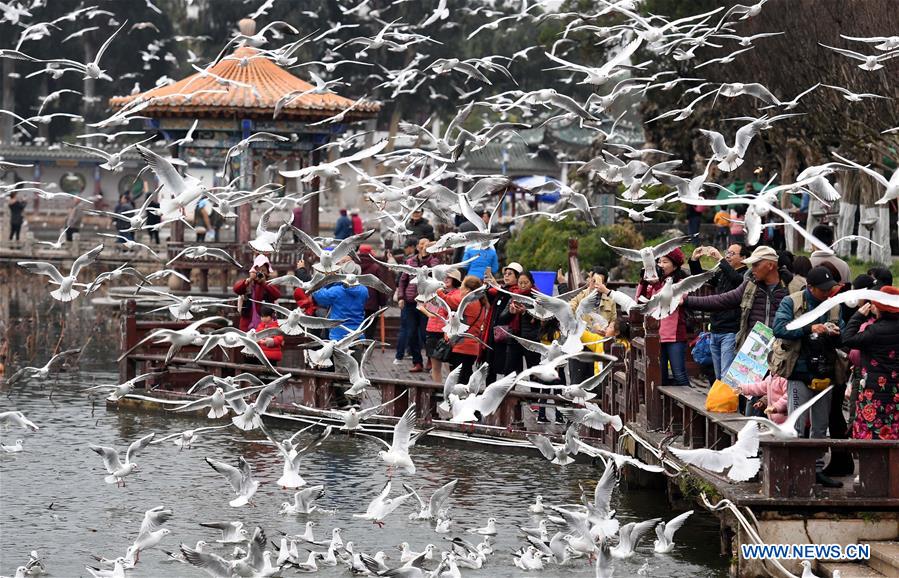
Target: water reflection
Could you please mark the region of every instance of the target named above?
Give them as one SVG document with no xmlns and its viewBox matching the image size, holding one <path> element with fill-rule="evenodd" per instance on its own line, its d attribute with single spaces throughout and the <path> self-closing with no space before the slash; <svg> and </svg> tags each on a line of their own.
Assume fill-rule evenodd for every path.
<svg viewBox="0 0 899 578">
<path fill-rule="evenodd" d="M 95 404 L 78 390 L 93 383 L 115 383 L 115 360 L 118 344 L 118 321 L 111 310 L 96 309 L 81 300 L 67 309 L 51 306 L 43 288 L 17 279 L 16 285 L 0 282 L 6 328 L 16 366 L 22 360 L 42 360 L 58 341 L 65 348 L 88 342 L 79 370 L 61 375 L 52 400 L 33 382 L 0 403 L 2 409 L 21 409 L 42 428 L 39 432 L 0 431 L 0 439 L 9 443 L 20 437 L 25 440 L 25 452 L 0 456 L 0 573 L 9 574 L 36 548 L 45 556 L 52 576 L 86 576 L 85 564 L 92 564 L 91 554 L 119 557 L 136 536 L 144 510 L 162 504 L 174 510 L 175 516 L 166 526 L 173 532 L 160 546 L 175 551 L 178 544 L 216 538 L 198 523 L 239 519 L 249 526 L 261 525 L 276 542 L 280 532 L 300 533 L 307 519 L 317 521 L 316 536 L 324 540 L 335 525 L 365 553 L 383 549 L 398 563 L 396 544 L 407 540 L 417 552 L 430 542 L 442 547 L 443 539 L 426 523 L 407 520 L 413 506 L 403 507 L 389 517 L 383 530 L 350 515 L 362 512 L 387 479 L 374 442 L 336 435 L 304 460 L 301 474 L 309 484 L 325 484 L 326 494 L 319 504 L 334 513 L 317 512 L 309 517 L 279 515 L 279 504 L 292 499 L 292 493 L 274 486 L 283 464 L 273 447 L 256 443 L 259 433 L 228 430 L 200 437 L 191 450 L 180 451 L 170 442 L 149 447 L 134 459 L 142 469 L 128 477 L 125 489 L 105 483 L 101 459 L 86 447 L 92 443 L 123 449 L 136 438 L 154 430 L 161 436 L 197 426 L 196 419 L 167 414 L 107 411 L 101 400 Z M 453 530 L 463 534 L 465 528 L 482 526 L 490 515 L 500 520 L 496 552 L 485 569 L 464 574 L 497 577 L 524 575 L 512 565 L 511 552 L 522 544 L 515 526 L 537 524 L 526 508 L 539 492 L 548 503 L 572 503 L 579 497 L 579 482 L 591 488 L 602 471 L 586 463 L 559 468 L 532 456 L 424 445 L 413 450 L 418 474 L 396 478 L 413 485 L 426 496 L 450 479 L 460 478 L 452 500 Z M 632 560 L 616 562 L 616 576 L 650 575 L 661 576 L 725 576 L 727 563 L 717 555 L 718 526 L 714 518 L 695 514 L 677 537 L 678 545 L 670 555 L 654 555 L 647 539 Z M 203 461 L 205 457 L 232 463 L 242 454 L 248 459 L 262 484 L 254 500 L 258 507 L 230 508 L 226 502 L 233 497 L 223 478 Z M 618 493 L 612 503 L 622 522 L 674 515 L 660 493 L 630 490 Z M 205 576 L 202 571 L 166 561 L 161 551 L 149 551 L 129 576 Z M 581 561 L 568 568 L 550 568 L 542 576 L 593 576 L 593 570 Z M 322 569 L 321 576 L 346 576 L 345 568 Z M 294 432 L 277 428 L 272 432 L 281 439 Z M 394 496 L 400 492 L 400 483 L 394 483 Z"/>
</svg>

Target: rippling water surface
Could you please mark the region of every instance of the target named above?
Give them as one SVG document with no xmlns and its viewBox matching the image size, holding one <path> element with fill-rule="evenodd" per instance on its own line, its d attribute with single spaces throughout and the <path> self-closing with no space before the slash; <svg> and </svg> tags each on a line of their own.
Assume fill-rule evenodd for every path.
<svg viewBox="0 0 899 578">
<path fill-rule="evenodd" d="M 407 517 L 414 507 L 406 504 L 388 518 L 383 529 L 351 516 L 362 512 L 387 480 L 385 468 L 376 455 L 377 443 L 335 434 L 305 460 L 301 473 L 309 484 L 324 484 L 327 494 L 318 504 L 331 512 L 302 516 L 278 514 L 280 503 L 292 499 L 292 493 L 275 486 L 282 463 L 273 447 L 252 442 L 260 433 L 227 429 L 201 438 L 192 449 L 181 451 L 169 442 L 148 447 L 135 458 L 141 470 L 128 477 L 125 489 L 105 483 L 101 457 L 87 449 L 90 443 L 117 447 L 123 454 L 130 442 L 152 431 L 161 436 L 201 425 L 196 419 L 153 413 L 107 410 L 101 397 L 95 404 L 79 390 L 94 383 L 114 383 L 115 322 L 107 314 L 84 307 L 67 318 L 71 330 L 65 340 L 70 346 L 89 337 L 70 334 L 80 318 L 80 330 L 94 336 L 84 356 L 80 373 L 63 374 L 50 401 L 47 397 L 51 384 L 31 383 L 7 399 L 0 397 L 0 410 L 19 409 L 40 426 L 38 433 L 15 429 L 0 432 L 4 445 L 23 438 L 25 452 L 0 455 L 0 574 L 11 575 L 34 548 L 41 553 L 52 576 L 89 576 L 84 565 L 93 564 L 92 553 L 112 558 L 122 555 L 136 536 L 144 511 L 160 504 L 172 509 L 175 515 L 166 525 L 172 532 L 158 548 L 177 551 L 178 544 L 214 540 L 218 536 L 198 523 L 233 520 L 263 527 L 270 539 L 278 541 L 280 532 L 301 533 L 308 518 L 316 522 L 315 537 L 325 540 L 334 526 L 343 527 L 343 539 L 353 541 L 357 549 L 371 554 L 382 549 L 398 564 L 397 544 L 405 540 L 418 552 L 430 542 L 442 548 L 446 542 L 427 522 L 411 522 Z M 466 536 L 464 528 L 482 526 L 491 515 L 500 520 L 496 552 L 482 571 L 462 570 L 465 576 L 497 577 L 526 575 L 513 566 L 511 552 L 525 543 L 518 535 L 516 525 L 535 526 L 538 520 L 526 510 L 539 493 L 550 503 L 574 502 L 580 494 L 579 481 L 591 489 L 602 470 L 587 463 L 560 468 L 533 456 L 424 445 L 412 450 L 418 474 L 394 478 L 419 488 L 425 496 L 450 479 L 460 479 L 451 503 L 455 534 Z M 726 576 L 726 562 L 718 554 L 718 527 L 716 519 L 697 512 L 677 536 L 677 548 L 668 555 L 652 554 L 652 536 L 647 536 L 632 559 L 615 562 L 615 576 Z M 204 463 L 204 456 L 232 463 L 241 453 L 250 462 L 261 485 L 252 507 L 230 508 L 227 502 L 233 497 L 225 479 Z M 627 489 L 616 492 L 613 504 L 622 523 L 654 517 L 670 518 L 680 512 L 670 510 L 662 493 Z M 161 550 L 149 550 L 129 576 L 205 576 L 201 570 L 167 560 Z M 549 566 L 539 576 L 593 576 L 593 570 L 583 560 L 564 568 Z M 30 322 L 14 326 L 23 331 L 12 339 L 13 351 L 23 356 Z M 53 322 L 36 343 L 52 347 L 58 334 Z M 349 576 L 347 568 L 341 566 L 320 570 L 321 576 Z M 290 429 L 274 429 L 279 438 L 290 435 Z M 394 483 L 393 496 L 403 491 Z"/>
</svg>

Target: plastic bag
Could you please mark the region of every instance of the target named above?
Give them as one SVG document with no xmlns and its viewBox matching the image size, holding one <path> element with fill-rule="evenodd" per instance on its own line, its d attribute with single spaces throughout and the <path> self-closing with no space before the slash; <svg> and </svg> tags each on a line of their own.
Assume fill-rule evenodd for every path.
<svg viewBox="0 0 899 578">
<path fill-rule="evenodd" d="M 700 333 L 692 347 L 691 354 L 696 363 L 703 366 L 713 365 L 710 346 L 711 335 L 708 331 Z"/>
<path fill-rule="evenodd" d="M 715 381 L 708 393 L 706 403 L 706 409 L 711 412 L 728 413 L 736 412 L 738 408 L 738 394 L 728 385 L 720 380 Z"/>
</svg>

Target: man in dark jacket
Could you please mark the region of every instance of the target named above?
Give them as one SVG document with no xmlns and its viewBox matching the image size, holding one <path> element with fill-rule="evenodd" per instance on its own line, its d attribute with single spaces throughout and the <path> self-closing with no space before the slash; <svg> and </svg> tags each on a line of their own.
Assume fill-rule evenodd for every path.
<svg viewBox="0 0 899 578">
<path fill-rule="evenodd" d="M 840 337 L 843 323 L 836 309 L 826 312 L 813 323 L 794 330 L 788 330 L 786 326 L 798 316 L 815 308 L 838 290 L 840 286 L 826 267 L 819 266 L 812 268 L 807 277 L 807 288 L 783 298 L 778 309 L 773 327 L 773 336 L 785 343 L 798 343 L 798 349 L 791 354 L 784 353 L 783 357 L 792 355 L 792 363 L 782 365 L 791 368 L 779 376 L 787 379 L 788 408 L 790 413 L 836 381 L 837 348 L 841 346 Z M 813 405 L 809 411 L 811 425 L 809 438 L 823 438 L 827 436 L 833 391 L 829 391 L 825 396 Z M 816 482 L 827 487 L 841 487 L 842 483 L 834 480 L 823 473 L 824 461 L 822 456 L 816 463 Z M 777 351 L 787 351 L 784 347 L 776 348 L 771 361 L 772 373 L 777 373 Z M 805 419 L 800 419 L 795 426 L 799 435 L 804 435 Z"/>
<path fill-rule="evenodd" d="M 408 230 L 412 231 L 411 237 L 418 239 L 427 238 L 430 242 L 435 240 L 434 230 L 433 227 L 428 220 L 423 217 L 423 213 L 420 209 L 412 212 L 407 228 Z"/>
<path fill-rule="evenodd" d="M 695 248 L 688 262 L 692 276 L 704 272 L 698 258 L 705 256 L 715 259 L 718 263 L 718 269 L 708 284 L 713 288 L 716 294 L 723 294 L 742 286 L 747 269 L 743 262 L 750 254 L 747 248 L 740 244 L 732 244 L 727 249 L 723 258 L 718 250 L 711 246 L 703 246 Z M 710 349 L 716 379 L 720 379 L 727 370 L 736 354 L 736 337 L 740 327 L 740 311 L 735 308 L 722 311 L 712 311 L 710 318 Z"/>
<path fill-rule="evenodd" d="M 743 261 L 746 266 L 751 267 L 750 272 L 739 287 L 725 293 L 703 297 L 697 296 L 687 296 L 684 300 L 685 307 L 697 310 L 715 312 L 731 310 L 739 311 L 740 320 L 734 347 L 737 352 L 757 321 L 772 327 L 775 315 L 782 299 L 788 294 L 787 289 L 780 277 L 778 270 L 778 253 L 768 246 L 762 246 L 755 249 L 749 258 Z"/>
<path fill-rule="evenodd" d="M 336 220 L 334 238 L 340 240 L 345 239 L 353 235 L 353 227 L 352 222 L 347 213 L 347 209 L 341 209 L 339 218 Z"/>
<path fill-rule="evenodd" d="M 427 319 L 417 308 L 415 301 L 418 294 L 418 285 L 412 282 L 412 276 L 404 272 L 400 277 L 397 287 L 398 303 L 401 310 L 401 328 L 397 343 L 397 349 L 394 364 L 400 364 L 407 347 L 411 353 L 413 365 L 409 372 L 418 373 L 424 371 L 421 349 L 424 344 L 426 323 Z M 416 254 L 405 261 L 406 265 L 418 268 L 425 266 L 433 266 L 439 264 L 438 257 L 426 252 L 429 242 L 425 237 L 418 241 Z"/>
</svg>

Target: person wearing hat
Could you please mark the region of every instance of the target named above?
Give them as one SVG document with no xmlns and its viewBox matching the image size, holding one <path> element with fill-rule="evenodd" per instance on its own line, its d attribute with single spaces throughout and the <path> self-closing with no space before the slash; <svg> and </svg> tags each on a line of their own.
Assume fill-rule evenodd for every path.
<svg viewBox="0 0 899 578">
<path fill-rule="evenodd" d="M 335 224 L 335 229 L 334 238 L 338 240 L 343 240 L 353 235 L 353 225 L 346 209 L 340 209 L 340 215 Z"/>
<path fill-rule="evenodd" d="M 447 309 L 437 304 L 434 299 L 426 303 L 418 305 L 418 310 L 427 317 L 426 329 L 425 350 L 430 362 L 432 380 L 439 383 L 443 383 L 443 362 L 433 356 L 439 342 L 443 340 L 445 320 L 449 313 Z M 458 269 L 451 269 L 444 279 L 444 289 L 441 295 L 449 297 L 453 300 L 457 299 L 457 295 L 462 283 L 462 276 Z"/>
<path fill-rule="evenodd" d="M 352 227 L 352 231 L 354 235 L 363 233 L 364 229 L 363 221 L 362 220 L 358 213 L 358 209 L 354 209 L 350 214 Z"/>
<path fill-rule="evenodd" d="M 859 350 L 861 371 L 863 378 L 858 389 L 852 392 L 850 400 L 855 406 L 855 418 L 852 424 L 852 438 L 857 439 L 899 440 L 899 305 L 880 302 L 875 299 L 861 306 L 846 325 L 842 333 L 842 344 Z M 899 288 L 889 285 L 879 288 L 886 295 L 899 296 Z M 862 327 L 872 316 L 874 320 L 862 331 Z"/>
<path fill-rule="evenodd" d="M 816 266 L 809 271 L 806 288 L 784 298 L 778 308 L 772 330 L 777 341 L 773 344 L 769 368 L 772 374 L 786 378 L 788 382 L 788 408 L 790 413 L 829 386 L 845 383 L 840 371 L 836 349 L 841 346 L 842 321 L 837 307 L 832 308 L 811 324 L 795 330 L 788 330 L 787 325 L 799 316 L 812 310 L 840 290 L 840 285 L 826 266 Z M 823 438 L 827 436 L 830 419 L 832 389 L 810 409 L 810 438 Z M 841 487 L 842 483 L 834 480 L 823 473 L 824 461 L 822 456 L 816 463 L 816 482 L 827 487 Z M 800 419 L 796 424 L 797 433 L 802 437 L 805 427 L 805 419 Z"/>
<path fill-rule="evenodd" d="M 238 280 L 233 287 L 233 292 L 242 298 L 238 300 L 240 313 L 239 330 L 245 331 L 256 327 L 260 321 L 260 303 L 275 303 L 281 296 L 280 289 L 275 285 L 269 283 L 269 279 L 274 275 L 269 260 L 265 255 L 259 254 L 255 258 L 247 278 Z"/>
<path fill-rule="evenodd" d="M 510 293 L 519 293 L 518 278 L 524 271 L 523 265 L 516 262 L 510 262 L 502 268 L 502 279 L 500 283 L 492 273 L 485 274 L 484 282 L 488 287 L 485 293 L 488 301 L 489 311 L 487 315 L 487 332 L 485 341 L 489 348 L 482 351 L 482 361 L 488 364 L 487 384 L 495 381 L 497 377 L 505 375 L 511 371 L 508 367 L 508 355 L 507 351 L 509 338 L 510 325 L 498 323 L 499 316 L 503 313 L 511 298 Z"/>
<path fill-rule="evenodd" d="M 781 278 L 778 266 L 779 256 L 775 250 L 766 246 L 759 246 L 743 262 L 749 269 L 749 273 L 740 286 L 733 290 L 718 294 L 706 296 L 687 295 L 682 302 L 686 308 L 701 311 L 715 312 L 736 310 L 740 312 L 740 320 L 734 345 L 735 351 L 738 351 L 756 323 L 761 323 L 770 328 L 774 324 L 775 315 L 784 297 L 788 295 L 787 287 Z"/>
<path fill-rule="evenodd" d="M 685 311 L 681 305 L 674 312 L 660 320 L 659 333 L 661 344 L 662 385 L 690 386 L 689 377 L 686 367 L 686 355 L 688 343 Z M 650 283 L 643 278 L 638 285 L 635 298 L 639 300 L 641 296 L 648 298 L 660 291 L 669 279 L 676 283 L 687 277 L 682 268 L 685 261 L 685 255 L 679 247 L 657 259 L 658 279 Z"/>
</svg>

